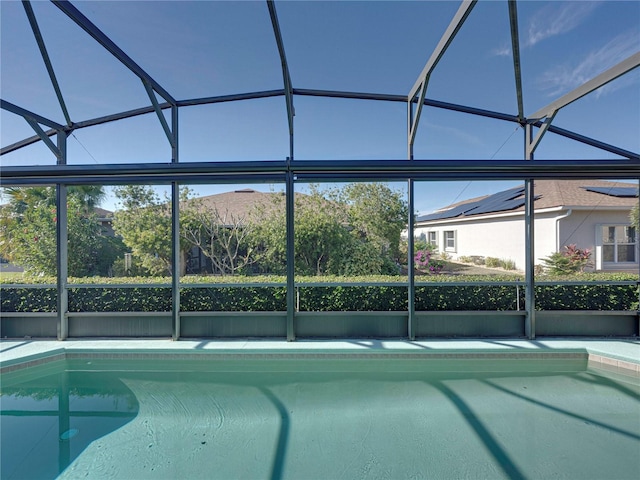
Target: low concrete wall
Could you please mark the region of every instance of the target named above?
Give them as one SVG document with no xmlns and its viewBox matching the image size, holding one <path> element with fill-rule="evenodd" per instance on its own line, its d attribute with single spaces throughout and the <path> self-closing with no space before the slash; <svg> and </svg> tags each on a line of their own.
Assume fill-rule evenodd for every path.
<svg viewBox="0 0 640 480">
<path fill-rule="evenodd" d="M 20 313 L 3 313 L 0 314 L 0 338 L 22 338 L 26 337 L 37 338 L 57 338 L 57 313 L 28 312 Z"/>
<path fill-rule="evenodd" d="M 294 331 L 296 338 L 408 338 L 408 312 L 371 312 L 296 312 L 294 319 Z M 525 312 L 467 311 L 415 312 L 414 333 L 416 338 L 481 337 L 505 337 L 520 338 L 525 336 Z M 185 312 L 180 314 L 181 338 L 286 338 L 287 312 Z M 637 311 L 536 311 L 535 336 L 631 337 L 640 336 L 640 322 Z M 98 313 L 68 313 L 68 337 L 143 338 L 171 337 L 173 332 L 172 315 L 168 312 L 127 312 L 117 313 L 102 312 Z M 0 312 L 0 338 L 57 338 L 57 313 L 24 313 Z"/>
<path fill-rule="evenodd" d="M 286 326 L 287 312 L 185 312 L 180 314 L 180 325 L 181 337 L 190 338 L 206 338 L 211 337 L 234 338 L 258 337 L 271 338 L 287 338 Z"/>
<path fill-rule="evenodd" d="M 121 312 L 115 313 L 102 312 L 98 313 L 68 313 L 68 337 L 172 337 L 172 317 L 170 312 Z"/>
<path fill-rule="evenodd" d="M 437 311 L 415 313 L 415 338 L 426 337 L 525 337 L 525 311 L 449 311 L 443 312 Z"/>
<path fill-rule="evenodd" d="M 613 312 L 597 311 L 536 311 L 535 331 L 537 337 L 544 336 L 621 336 L 626 337 L 639 335 L 639 318 L 637 312 L 625 312 L 617 311 Z"/>
<path fill-rule="evenodd" d="M 296 312 L 294 324 L 296 338 L 406 338 L 408 334 L 408 312 L 384 312 L 377 311 L 373 312 Z"/>
</svg>

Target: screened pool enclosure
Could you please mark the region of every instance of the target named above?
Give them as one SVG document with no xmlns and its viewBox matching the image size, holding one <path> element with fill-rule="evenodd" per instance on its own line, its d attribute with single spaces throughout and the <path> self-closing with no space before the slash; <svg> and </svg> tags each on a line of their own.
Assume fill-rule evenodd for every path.
<svg viewBox="0 0 640 480">
<path fill-rule="evenodd" d="M 1 2 L 2 40 L 2 278 L 1 337 L 156 337 L 370 338 L 604 336 L 639 336 L 640 261 L 637 216 L 640 175 L 640 5 L 635 2 L 582 3 L 501 1 L 426 2 Z M 581 267 L 554 274 L 552 261 L 567 262 L 569 247 L 583 253 Z M 119 244 L 111 258 L 85 245 Z M 385 216 L 389 198 L 397 200 L 394 221 Z M 81 191 L 98 193 L 94 203 L 77 200 Z M 577 196 L 561 185 L 576 181 Z M 372 208 L 370 192 L 384 192 Z M 223 255 L 212 247 L 227 238 Z M 259 241 L 240 244 L 251 232 Z M 559 199 L 542 187 L 552 183 Z M 81 269 L 92 261 L 103 269 Z"/>
</svg>

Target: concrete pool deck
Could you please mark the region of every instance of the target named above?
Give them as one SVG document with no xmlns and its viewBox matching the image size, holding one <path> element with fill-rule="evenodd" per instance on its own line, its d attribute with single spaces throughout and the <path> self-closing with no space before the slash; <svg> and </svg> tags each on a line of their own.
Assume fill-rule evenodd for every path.
<svg viewBox="0 0 640 480">
<path fill-rule="evenodd" d="M 35 362 L 40 363 L 55 355 L 78 354 L 151 353 L 159 354 L 212 353 L 235 354 L 263 354 L 276 353 L 309 355 L 326 354 L 394 354 L 429 353 L 459 357 L 467 355 L 516 355 L 520 353 L 528 356 L 534 353 L 585 352 L 590 360 L 604 367 L 640 373 L 640 339 L 631 338 L 627 339 L 569 339 L 565 338 L 533 340 L 499 338 L 495 339 L 439 339 L 420 341 L 361 339 L 311 340 L 298 341 L 242 339 L 224 340 L 212 339 L 173 341 L 169 339 L 73 339 L 64 341 L 24 339 L 0 340 L 0 369 L 5 372 Z"/>
</svg>

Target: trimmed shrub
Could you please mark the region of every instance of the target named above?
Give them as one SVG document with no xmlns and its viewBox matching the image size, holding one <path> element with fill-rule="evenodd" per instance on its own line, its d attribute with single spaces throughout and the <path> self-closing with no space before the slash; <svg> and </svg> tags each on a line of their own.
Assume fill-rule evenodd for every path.
<svg viewBox="0 0 640 480">
<path fill-rule="evenodd" d="M 237 287 L 195 287 L 181 288 L 180 298 L 181 310 L 187 312 L 210 311 L 224 311 L 228 312 L 249 311 L 286 311 L 286 287 Z"/>
<path fill-rule="evenodd" d="M 57 309 L 57 288 L 20 288 L 2 289 L 0 292 L 1 301 L 0 302 L 0 311 L 5 312 L 55 312 Z"/>
<path fill-rule="evenodd" d="M 69 312 L 76 312 L 169 312 L 172 308 L 172 293 L 170 287 L 162 287 L 146 288 L 142 287 L 124 288 L 115 287 L 111 288 L 100 287 L 96 288 L 71 288 L 69 290 Z"/>
<path fill-rule="evenodd" d="M 525 308 L 524 296 L 525 288 L 498 284 L 522 279 L 506 275 L 466 276 L 444 275 L 420 277 L 420 283 L 415 292 L 415 307 L 417 311 L 503 310 L 510 311 Z M 631 274 L 590 274 L 582 273 L 571 276 L 541 276 L 536 280 L 550 283 L 535 284 L 536 310 L 638 310 L 638 276 Z M 235 277 L 187 277 L 180 291 L 181 311 L 286 311 L 286 290 L 284 277 Z M 386 283 L 385 285 L 343 286 L 337 285 L 299 286 L 297 300 L 300 311 L 406 311 L 408 307 L 407 288 L 397 282 L 406 282 L 406 278 L 398 276 L 370 276 L 366 277 L 298 277 L 297 282 L 353 282 Z M 69 312 L 171 312 L 171 289 L 167 278 L 126 279 L 136 284 L 130 287 L 104 286 L 110 284 L 118 284 L 122 279 L 95 278 L 70 279 L 69 294 Z M 42 288 L 20 286 L 27 280 L 6 280 L 5 284 L 16 284 L 0 291 L 2 312 L 52 312 L 56 310 L 57 295 L 54 278 L 39 278 L 28 282 L 52 285 Z M 570 282 L 589 282 L 578 285 L 560 285 L 559 281 Z M 101 285 L 94 287 L 74 287 L 73 283 Z M 486 282 L 486 285 L 459 285 L 464 282 Z M 219 287 L 210 285 L 199 287 L 200 283 L 221 283 Z M 637 282 L 629 285 L 613 284 L 622 281 Z M 273 286 L 255 286 L 263 282 L 275 283 Z"/>
<path fill-rule="evenodd" d="M 304 311 L 402 311 L 408 309 L 408 301 L 407 288 L 403 286 L 394 286 L 352 286 L 300 287 L 299 292 L 300 299 L 299 310 Z"/>
<path fill-rule="evenodd" d="M 492 285 L 474 286 L 464 286 L 456 285 L 448 286 L 434 285 L 416 287 L 416 300 L 415 307 L 416 311 L 431 311 L 494 310 L 502 311 L 507 310 L 517 310 L 518 302 L 517 295 L 518 291 L 515 286 L 496 286 Z M 521 309 L 524 305 L 524 289 L 520 288 L 521 297 L 520 302 Z"/>
</svg>

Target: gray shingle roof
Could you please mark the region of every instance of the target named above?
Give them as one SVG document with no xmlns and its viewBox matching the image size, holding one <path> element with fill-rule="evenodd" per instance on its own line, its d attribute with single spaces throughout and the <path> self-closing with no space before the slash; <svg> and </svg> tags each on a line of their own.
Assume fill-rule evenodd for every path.
<svg viewBox="0 0 640 480">
<path fill-rule="evenodd" d="M 240 222 L 257 213 L 256 211 L 259 206 L 265 209 L 275 208 L 274 201 L 274 196 L 283 196 L 284 194 L 280 192 L 267 193 L 249 189 L 243 189 L 222 193 L 199 197 L 194 200 L 202 203 L 203 207 L 210 209 L 216 209 L 221 216 L 227 216 Z"/>
</svg>

